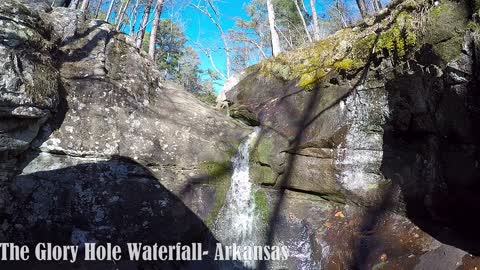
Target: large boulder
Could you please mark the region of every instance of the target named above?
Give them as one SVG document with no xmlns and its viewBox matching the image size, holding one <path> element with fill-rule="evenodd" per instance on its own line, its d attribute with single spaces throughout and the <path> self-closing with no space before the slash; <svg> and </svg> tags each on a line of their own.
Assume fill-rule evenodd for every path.
<svg viewBox="0 0 480 270">
<path fill-rule="evenodd" d="M 480 116 L 478 51 L 478 22 L 467 1 L 443 1 L 434 5 L 421 1 L 404 1 L 395 3 L 376 17 L 369 19 L 352 29 L 345 29 L 308 47 L 285 53 L 247 69 L 243 79 L 226 94 L 232 116 L 252 125 L 260 125 L 264 131 L 252 154 L 251 163 L 253 181 L 273 188 L 284 197 L 287 192 L 305 193 L 331 202 L 363 207 L 369 211 L 381 208 L 386 214 L 368 226 L 376 227 L 393 221 L 393 229 L 404 225 L 406 230 L 423 230 L 427 233 L 402 250 L 385 252 L 397 254 L 399 259 L 371 262 L 360 252 L 363 261 L 353 264 L 360 269 L 382 268 L 389 269 L 423 269 L 445 250 L 445 254 L 434 269 L 454 269 L 473 254 L 478 254 L 480 235 L 474 227 L 478 219 L 474 213 L 478 212 L 478 180 L 480 173 L 478 157 L 480 148 L 478 123 Z M 266 207 L 274 212 L 270 222 L 280 222 L 274 234 L 279 242 L 285 241 L 290 232 L 300 233 L 291 222 L 274 221 L 275 216 L 282 218 L 282 206 L 287 208 L 285 199 L 278 203 L 268 203 Z M 322 254 L 315 260 L 323 267 L 335 267 L 328 263 L 336 260 L 341 266 L 347 259 L 334 259 L 318 244 L 308 250 Z M 429 251 L 428 259 L 409 261 L 406 254 L 418 254 L 415 247 L 417 241 L 426 244 L 419 252 Z M 406 241 L 401 234 L 393 233 L 389 241 L 395 247 Z M 298 215 L 304 208 L 297 203 L 291 203 L 297 206 L 285 211 L 287 217 Z M 332 229 L 348 235 L 343 225 L 334 225 Z M 385 237 L 376 229 L 371 232 L 373 238 Z M 298 219 L 314 227 L 315 220 Z M 354 245 L 363 245 L 363 239 L 353 239 Z M 315 237 L 315 231 L 327 229 L 317 229 L 310 232 L 308 237 Z M 353 256 L 349 246 L 345 256 Z M 320 220 L 326 214 L 317 214 Z M 364 230 L 355 226 L 354 230 Z"/>
<path fill-rule="evenodd" d="M 231 168 L 230 161 L 240 142 L 252 129 L 217 112 L 175 84 L 159 80 L 160 76 L 147 56 L 137 50 L 129 37 L 115 31 L 113 26 L 101 21 L 89 21 L 77 10 L 63 8 L 37 9 L 37 1 L 6 0 L 0 4 L 0 56 L 0 111 L 2 120 L 0 124 L 0 190 L 1 241 L 32 245 L 40 241 L 45 241 L 63 244 L 81 244 L 89 242 L 124 244 L 128 242 L 190 243 L 195 242 L 216 243 L 208 227 L 215 219 L 224 200 Z M 141 266 L 156 269 L 176 268 L 174 262 Z M 95 265 L 54 265 L 61 268 L 83 267 L 88 270 Z M 198 262 L 190 267 L 214 269 L 214 265 L 199 266 Z M 30 262 L 25 268 L 38 267 L 37 262 Z M 137 269 L 135 262 L 129 269 Z"/>
</svg>

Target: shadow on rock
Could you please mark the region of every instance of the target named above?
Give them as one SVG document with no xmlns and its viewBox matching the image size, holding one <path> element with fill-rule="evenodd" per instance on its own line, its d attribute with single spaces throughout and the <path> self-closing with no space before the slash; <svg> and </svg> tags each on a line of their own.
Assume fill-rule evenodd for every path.
<svg viewBox="0 0 480 270">
<path fill-rule="evenodd" d="M 415 73 L 400 76 L 387 85 L 389 106 L 392 110 L 389 121 L 385 126 L 384 143 L 384 155 L 382 165 L 382 171 L 386 177 L 392 179 L 394 184 L 400 187 L 408 217 L 423 230 L 440 241 L 475 254 L 480 254 L 480 234 L 477 225 L 480 221 L 478 214 L 480 210 L 480 175 L 479 162 L 480 130 L 478 126 L 480 119 L 480 97 L 478 91 L 478 83 L 475 79 L 475 65 L 467 62 L 466 71 L 447 66 L 444 73 L 440 73 L 434 65 L 440 59 L 427 45 L 419 56 L 421 66 L 414 64 Z M 469 55 L 465 54 L 462 59 L 469 59 Z"/>
<path fill-rule="evenodd" d="M 204 251 L 214 246 L 217 241 L 202 221 L 178 198 L 163 186 L 159 182 L 147 169 L 130 160 L 110 160 L 85 163 L 84 159 L 40 153 L 11 184 L 15 214 L 3 223 L 11 227 L 1 241 L 34 246 L 41 241 L 61 245 L 81 245 L 92 242 L 100 244 L 110 243 L 122 246 L 122 258 L 126 261 L 97 263 L 83 261 L 84 256 L 80 253 L 78 263 L 45 263 L 32 260 L 25 264 L 12 266 L 28 269 L 98 269 L 158 269 L 217 269 L 218 267 L 211 257 L 214 253 L 211 248 L 209 257 L 204 257 L 202 261 L 182 262 L 129 262 L 126 243 L 135 243 L 167 245 L 202 243 Z M 61 163 L 64 167 L 45 171 L 35 172 L 37 168 L 52 168 Z"/>
</svg>

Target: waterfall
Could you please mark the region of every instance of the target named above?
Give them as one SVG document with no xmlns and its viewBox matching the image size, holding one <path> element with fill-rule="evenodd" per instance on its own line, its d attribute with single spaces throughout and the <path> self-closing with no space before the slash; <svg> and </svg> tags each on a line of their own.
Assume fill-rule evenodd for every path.
<svg viewBox="0 0 480 270">
<path fill-rule="evenodd" d="M 252 246 L 259 245 L 254 228 L 256 216 L 255 213 L 255 203 L 253 197 L 253 186 L 250 181 L 249 172 L 249 167 L 250 149 L 255 143 L 261 128 L 257 127 L 240 145 L 237 152 L 232 159 L 233 169 L 233 173 L 231 179 L 231 184 L 226 196 L 225 203 L 221 210 L 217 221 L 216 228 L 219 237 L 223 244 L 228 245 L 235 244 L 238 246 Z M 255 261 L 242 261 L 243 269 L 255 269 Z"/>
</svg>

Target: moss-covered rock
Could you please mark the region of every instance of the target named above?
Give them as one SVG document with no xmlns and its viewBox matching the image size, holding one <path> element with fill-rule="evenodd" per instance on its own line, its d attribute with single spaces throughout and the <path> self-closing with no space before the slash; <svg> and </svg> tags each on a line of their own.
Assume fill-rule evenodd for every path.
<svg viewBox="0 0 480 270">
<path fill-rule="evenodd" d="M 450 62 L 460 55 L 462 49 L 463 37 L 467 29 L 469 14 L 469 8 L 466 1 L 462 1 L 456 2 L 447 0 L 445 1 L 441 1 L 439 5 L 431 8 L 428 13 L 425 29 L 426 29 L 423 42 L 433 45 L 435 53 L 446 63 Z"/>
<path fill-rule="evenodd" d="M 219 162 L 208 162 L 201 164 L 200 169 L 207 179 L 202 184 L 214 185 L 216 191 L 215 194 L 215 199 L 213 207 L 208 216 L 205 220 L 206 226 L 211 227 L 214 223 L 225 201 L 228 190 L 230 186 L 231 169 L 231 162 L 225 162 L 221 163 Z"/>
<path fill-rule="evenodd" d="M 264 224 L 268 223 L 269 221 L 270 213 L 272 209 L 271 208 L 266 193 L 261 189 L 257 189 L 253 194 L 253 199 L 255 206 L 255 212 L 256 214 Z"/>
<path fill-rule="evenodd" d="M 398 59 L 404 59 L 407 55 L 417 44 L 417 34 L 414 29 L 414 22 L 412 16 L 406 11 L 401 11 L 397 16 L 391 27 L 387 30 L 383 32 L 379 35 L 378 40 L 376 46 L 377 51 L 385 50 L 389 52 L 389 54 Z"/>
<path fill-rule="evenodd" d="M 254 183 L 268 185 L 274 185 L 276 181 L 277 175 L 272 169 L 270 166 L 258 164 L 259 163 L 252 163 L 250 169 L 250 177 Z"/>
</svg>

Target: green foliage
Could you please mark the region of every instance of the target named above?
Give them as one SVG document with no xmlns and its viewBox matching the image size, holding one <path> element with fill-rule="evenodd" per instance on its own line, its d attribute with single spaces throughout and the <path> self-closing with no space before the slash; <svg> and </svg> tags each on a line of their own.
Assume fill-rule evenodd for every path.
<svg viewBox="0 0 480 270">
<path fill-rule="evenodd" d="M 157 48 L 156 59 L 156 63 L 158 68 L 165 71 L 169 74 L 176 75 L 179 68 L 179 62 L 184 52 L 186 40 L 186 38 L 181 28 L 175 23 L 169 19 L 162 19 L 159 24 L 157 32 L 157 37 L 156 44 Z"/>
<path fill-rule="evenodd" d="M 338 61 L 333 64 L 333 67 L 339 70 L 351 70 L 362 65 L 362 64 L 363 63 L 358 60 L 351 59 L 349 58 L 345 58 L 345 59 Z"/>
<path fill-rule="evenodd" d="M 186 90 L 192 93 L 204 102 L 210 105 L 215 104 L 215 95 L 212 81 L 214 79 L 211 75 L 208 80 L 208 73 L 200 69 L 200 60 L 196 51 L 191 47 L 186 45 L 187 40 L 183 31 L 180 26 L 170 19 L 162 19 L 159 24 L 156 39 L 156 57 L 155 61 L 157 68 L 163 72 L 165 79 L 172 80 L 184 86 Z M 147 33 L 144 42 L 143 47 L 148 46 L 149 35 Z"/>
<path fill-rule="evenodd" d="M 398 57 L 398 58 L 402 58 L 406 56 L 409 50 L 413 49 L 416 45 L 417 41 L 417 38 L 413 28 L 412 19 L 411 15 L 408 12 L 404 11 L 398 15 L 396 20 L 392 27 L 388 30 L 382 33 L 378 39 L 377 45 L 377 49 L 380 50 L 385 49 L 391 54 Z"/>
</svg>

